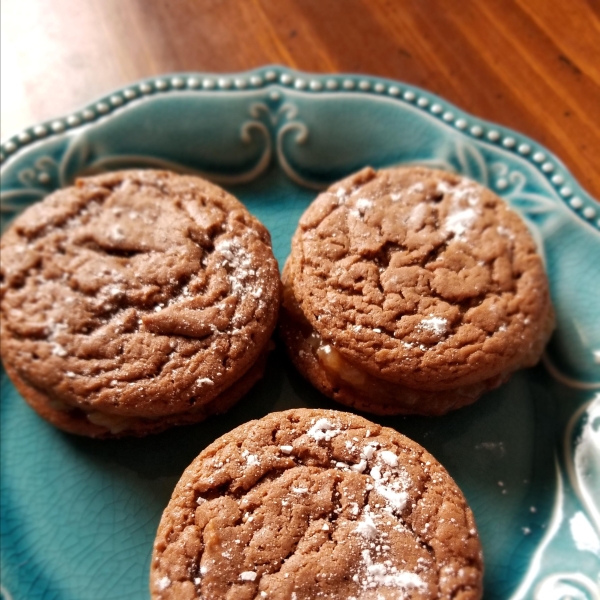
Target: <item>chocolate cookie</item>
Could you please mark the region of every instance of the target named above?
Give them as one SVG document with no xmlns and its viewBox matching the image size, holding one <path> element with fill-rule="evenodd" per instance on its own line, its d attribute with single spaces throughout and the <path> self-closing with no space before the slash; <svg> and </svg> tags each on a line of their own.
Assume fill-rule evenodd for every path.
<svg viewBox="0 0 600 600">
<path fill-rule="evenodd" d="M 178 424 L 194 422 L 227 409 L 262 376 L 268 344 L 277 319 L 281 285 L 267 230 L 240 202 L 220 188 L 199 178 L 154 171 L 124 171 L 78 180 L 75 186 L 55 193 L 25 211 L 2 238 L 0 325 L 2 329 L 2 356 L 7 372 L 20 392 L 39 414 L 66 431 L 96 437 L 143 435 Z"/>
<path fill-rule="evenodd" d="M 271 414 L 258 421 L 248 422 L 215 441 L 198 456 L 180 478 L 158 529 L 151 566 L 151 591 L 153 600 L 243 600 L 256 599 L 287 600 L 339 599 L 348 600 L 434 599 L 477 600 L 482 594 L 482 554 L 473 516 L 460 490 L 442 466 L 420 446 L 392 429 L 381 427 L 355 415 L 334 411 L 300 409 Z"/>
<path fill-rule="evenodd" d="M 376 171 L 368 168 L 332 186 L 315 200 L 301 218 L 283 274 L 284 296 L 281 332 L 296 367 L 328 397 L 365 411 L 382 414 L 440 414 L 475 401 L 481 394 L 507 380 L 515 370 L 536 364 L 555 324 L 544 267 L 526 225 L 500 198 L 476 182 L 445 172 L 413 167 Z"/>
</svg>

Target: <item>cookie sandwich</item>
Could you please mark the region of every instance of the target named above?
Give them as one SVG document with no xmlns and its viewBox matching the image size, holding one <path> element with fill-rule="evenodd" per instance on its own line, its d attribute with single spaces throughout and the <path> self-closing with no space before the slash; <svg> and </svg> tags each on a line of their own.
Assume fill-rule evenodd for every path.
<svg viewBox="0 0 600 600">
<path fill-rule="evenodd" d="M 280 330 L 292 360 L 300 372 L 325 395 L 356 409 L 379 414 L 408 414 L 439 415 L 473 402 L 482 394 L 508 380 L 514 371 L 537 363 L 554 327 L 554 317 L 544 265 L 525 223 L 506 203 L 487 188 L 456 174 L 416 167 L 375 170 L 368 168 L 331 186 L 312 203 L 301 218 L 283 274 L 284 296 Z"/>
<path fill-rule="evenodd" d="M 94 437 L 115 437 L 153 433 L 174 425 L 196 422 L 230 407 L 262 376 L 271 335 L 277 320 L 280 297 L 280 279 L 268 231 L 238 200 L 217 186 L 199 178 L 158 171 L 123 171 L 76 180 L 75 186 L 55 192 L 20 215 L 1 239 L 0 325 L 2 338 L 2 358 L 6 371 L 21 395 L 40 415 L 64 431 Z"/>
<path fill-rule="evenodd" d="M 479 600 L 482 593 L 482 552 L 473 515 L 458 487 L 441 465 L 420 446 L 392 429 L 381 427 L 355 415 L 335 411 L 300 409 L 271 414 L 233 429 L 205 449 L 184 472 L 160 521 L 151 562 L 151 595 L 154 600 L 249 600 L 254 598 L 276 600 L 397 600 Z"/>
</svg>

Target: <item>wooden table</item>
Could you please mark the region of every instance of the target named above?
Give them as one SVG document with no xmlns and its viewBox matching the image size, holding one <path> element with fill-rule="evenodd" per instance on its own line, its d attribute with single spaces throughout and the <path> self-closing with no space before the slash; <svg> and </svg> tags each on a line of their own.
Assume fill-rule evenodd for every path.
<svg viewBox="0 0 600 600">
<path fill-rule="evenodd" d="M 277 63 L 314 72 L 359 72 L 395 78 L 421 86 L 440 95 L 469 112 L 525 133 L 555 152 L 593 196 L 600 199 L 600 2 L 594 0 L 312 0 L 2 0 L 1 126 L 3 138 L 36 121 L 61 115 L 119 86 L 145 76 L 184 70 L 224 72 Z"/>
</svg>

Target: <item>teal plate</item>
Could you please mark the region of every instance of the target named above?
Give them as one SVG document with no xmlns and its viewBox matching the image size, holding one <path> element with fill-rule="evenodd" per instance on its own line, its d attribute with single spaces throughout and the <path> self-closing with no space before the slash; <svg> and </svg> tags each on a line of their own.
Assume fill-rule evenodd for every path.
<svg viewBox="0 0 600 600">
<path fill-rule="evenodd" d="M 126 87 L 71 115 L 23 131 L 2 144 L 1 218 L 7 223 L 18 211 L 81 174 L 134 166 L 166 168 L 203 175 L 231 189 L 271 231 L 277 258 L 283 264 L 299 217 L 315 195 L 315 190 L 361 167 L 416 163 L 457 171 L 491 187 L 525 217 L 545 258 L 559 324 L 541 366 L 516 374 L 510 382 L 469 407 L 441 418 L 375 418 L 420 442 L 445 465 L 465 493 L 478 522 L 485 554 L 485 599 L 492 600 L 600 599 L 600 226 L 596 204 L 551 153 L 525 136 L 470 116 L 429 93 L 401 83 L 369 77 L 308 75 L 276 67 L 228 76 L 181 74 L 148 80 Z M 160 515 L 181 472 L 206 445 L 238 424 L 272 411 L 303 406 L 337 408 L 299 377 L 280 351 L 272 352 L 265 377 L 229 414 L 150 438 L 99 442 L 63 434 L 42 421 L 24 404 L 3 371 L 1 411 L 2 600 L 45 599 L 78 600 L 147 599 L 150 550 Z"/>
</svg>

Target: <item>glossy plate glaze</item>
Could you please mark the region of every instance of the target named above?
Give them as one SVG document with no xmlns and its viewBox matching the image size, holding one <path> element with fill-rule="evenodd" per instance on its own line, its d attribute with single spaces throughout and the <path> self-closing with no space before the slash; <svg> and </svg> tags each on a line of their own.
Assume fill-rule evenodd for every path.
<svg viewBox="0 0 600 600">
<path fill-rule="evenodd" d="M 374 418 L 420 442 L 446 466 L 464 491 L 474 511 L 485 551 L 485 599 L 600 599 L 600 226 L 598 207 L 552 154 L 524 136 L 472 117 L 431 94 L 401 83 L 363 76 L 315 76 L 275 67 L 229 76 L 182 74 L 152 79 L 126 87 L 73 114 L 23 131 L 2 144 L 2 219 L 7 222 L 23 208 L 83 174 L 135 166 L 171 169 L 205 176 L 231 189 L 271 230 L 276 256 L 283 265 L 299 217 L 321 187 L 367 164 L 376 167 L 414 163 L 454 170 L 491 187 L 525 217 L 545 257 L 559 324 L 542 366 L 516 374 L 510 382 L 473 405 L 441 418 Z M 1 404 L 2 600 L 60 599 L 64 600 L 145 599 L 151 546 L 160 515 L 181 472 L 208 443 L 240 423 L 272 411 L 302 406 L 337 408 L 300 378 L 280 351 L 272 352 L 266 377 L 228 415 L 145 439 L 99 442 L 63 434 L 39 419 L 21 400 L 3 371 Z"/>
</svg>

